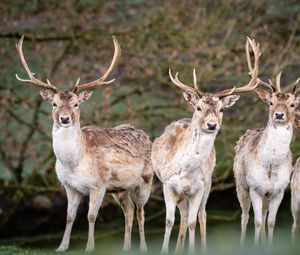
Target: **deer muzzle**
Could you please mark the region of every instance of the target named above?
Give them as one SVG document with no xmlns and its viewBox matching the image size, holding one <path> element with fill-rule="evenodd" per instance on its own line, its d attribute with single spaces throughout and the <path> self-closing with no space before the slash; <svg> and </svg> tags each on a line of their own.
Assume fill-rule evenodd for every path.
<svg viewBox="0 0 300 255">
<path fill-rule="evenodd" d="M 71 122 L 71 117 L 68 115 L 61 114 L 59 117 L 59 121 L 62 126 L 66 127 L 70 126 Z"/>
<path fill-rule="evenodd" d="M 273 116 L 274 121 L 279 122 L 286 122 L 286 114 L 280 111 L 276 111 Z"/>
</svg>

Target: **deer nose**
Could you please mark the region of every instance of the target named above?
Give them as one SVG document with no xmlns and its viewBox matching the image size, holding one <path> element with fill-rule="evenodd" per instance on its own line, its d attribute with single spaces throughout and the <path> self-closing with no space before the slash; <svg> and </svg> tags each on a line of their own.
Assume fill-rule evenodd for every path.
<svg viewBox="0 0 300 255">
<path fill-rule="evenodd" d="M 68 116 L 60 116 L 60 119 L 61 123 L 66 124 L 68 124 L 70 120 L 70 117 Z"/>
<path fill-rule="evenodd" d="M 275 114 L 275 118 L 280 120 L 283 119 L 284 115 L 284 113 L 280 112 L 276 112 Z"/>
<path fill-rule="evenodd" d="M 215 123 L 209 123 L 208 121 L 207 126 L 209 130 L 216 130 L 217 124 Z"/>
</svg>

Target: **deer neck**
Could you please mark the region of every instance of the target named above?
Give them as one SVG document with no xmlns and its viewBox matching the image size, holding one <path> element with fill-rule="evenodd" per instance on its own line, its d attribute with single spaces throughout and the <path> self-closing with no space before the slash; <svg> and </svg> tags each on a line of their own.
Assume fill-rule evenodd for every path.
<svg viewBox="0 0 300 255">
<path fill-rule="evenodd" d="M 189 141 L 191 154 L 192 153 L 196 154 L 198 158 L 207 158 L 211 151 L 214 145 L 214 143 L 217 132 L 209 133 L 202 130 L 199 126 L 199 121 L 194 118 L 193 119 L 190 126 L 189 135 L 189 139 L 186 139 Z"/>
<path fill-rule="evenodd" d="M 61 164 L 65 165 L 74 166 L 78 165 L 79 161 L 83 156 L 85 150 L 85 146 L 82 132 L 79 124 L 75 124 L 67 128 L 56 126 L 58 125 L 53 125 L 52 133 L 53 141 L 53 148 L 55 156 L 59 160 Z"/>
<path fill-rule="evenodd" d="M 291 124 L 285 125 L 274 125 L 274 123 L 269 122 L 265 130 L 264 131 L 263 138 L 261 141 L 261 155 L 264 155 L 264 157 L 272 159 L 272 163 L 274 161 L 278 161 L 286 158 L 290 151 L 290 144 L 292 139 L 293 131 L 293 127 Z"/>
</svg>

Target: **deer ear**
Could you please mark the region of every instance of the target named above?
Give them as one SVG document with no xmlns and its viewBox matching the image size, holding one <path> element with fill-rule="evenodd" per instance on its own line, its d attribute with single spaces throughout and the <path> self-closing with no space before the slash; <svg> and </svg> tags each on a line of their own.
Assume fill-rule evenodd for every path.
<svg viewBox="0 0 300 255">
<path fill-rule="evenodd" d="M 185 99 L 185 100 L 194 106 L 198 103 L 199 99 L 199 96 L 197 94 L 190 91 L 184 91 L 182 92 Z"/>
<path fill-rule="evenodd" d="M 295 99 L 296 108 L 298 108 L 300 105 L 300 96 L 297 96 Z"/>
<path fill-rule="evenodd" d="M 295 119 L 293 125 L 294 123 L 294 127 L 298 129 L 300 129 L 300 120 L 299 119 Z"/>
<path fill-rule="evenodd" d="M 229 95 L 222 99 L 222 103 L 224 108 L 228 108 L 234 105 L 236 102 L 240 97 L 239 95 Z"/>
<path fill-rule="evenodd" d="M 81 103 L 89 99 L 93 93 L 93 91 L 84 91 L 80 93 L 79 93 L 78 97 L 79 103 Z"/>
<path fill-rule="evenodd" d="M 55 94 L 52 90 L 41 90 L 40 93 L 41 97 L 46 101 L 50 101 L 50 103 L 53 99 Z"/>
<path fill-rule="evenodd" d="M 267 103 L 270 102 L 271 98 L 270 99 L 270 94 L 266 91 L 262 89 L 258 88 L 257 87 L 256 92 L 260 99 Z"/>
</svg>

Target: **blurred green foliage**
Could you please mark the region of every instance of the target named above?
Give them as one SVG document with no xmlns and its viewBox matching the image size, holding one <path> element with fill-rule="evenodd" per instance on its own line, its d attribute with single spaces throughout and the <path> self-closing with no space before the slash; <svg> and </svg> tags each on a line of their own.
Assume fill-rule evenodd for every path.
<svg viewBox="0 0 300 255">
<path fill-rule="evenodd" d="M 14 46 L 20 36 L 25 33 L 24 53 L 31 69 L 42 79 L 48 79 L 62 89 L 68 89 L 80 75 L 82 82 L 93 80 L 105 71 L 109 64 L 113 53 L 112 35 L 116 35 L 121 45 L 122 55 L 119 63 L 112 76 L 117 78 L 114 84 L 97 90 L 90 101 L 82 105 L 81 114 L 82 125 L 92 124 L 104 127 L 110 127 L 123 123 L 131 123 L 146 131 L 153 139 L 161 134 L 165 126 L 176 119 L 192 116 L 191 110 L 182 97 L 180 91 L 172 85 L 168 77 L 168 68 L 180 72 L 181 80 L 192 84 L 192 68 L 196 68 L 199 83 L 202 89 L 210 93 L 246 83 L 249 79 L 244 50 L 246 35 L 254 38 L 261 44 L 260 77 L 265 80 L 273 78 L 279 70 L 283 70 L 282 84 L 289 88 L 291 83 L 299 76 L 300 64 L 300 5 L 298 1 L 263 0 L 245 1 L 240 0 L 186 1 L 124 0 L 110 1 L 76 0 L 58 1 L 23 0 L 13 1 L 3 0 L 0 4 L 1 15 L 0 20 L 0 165 L 0 204 L 5 215 L 0 221 L 7 222 L 20 203 L 29 197 L 61 191 L 54 170 L 55 159 L 52 151 L 51 136 L 51 106 L 41 101 L 38 89 L 18 82 L 15 77 L 15 73 L 26 77 Z M 267 106 L 260 102 L 254 92 L 242 96 L 236 105 L 225 112 L 222 127 L 216 140 L 217 164 L 213 190 L 221 190 L 233 187 L 232 166 L 235 142 L 246 129 L 261 127 L 267 123 Z M 294 159 L 300 155 L 299 138 L 295 138 L 292 145 Z"/>
</svg>

